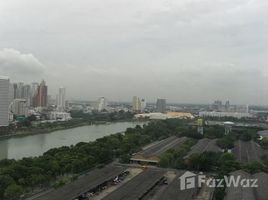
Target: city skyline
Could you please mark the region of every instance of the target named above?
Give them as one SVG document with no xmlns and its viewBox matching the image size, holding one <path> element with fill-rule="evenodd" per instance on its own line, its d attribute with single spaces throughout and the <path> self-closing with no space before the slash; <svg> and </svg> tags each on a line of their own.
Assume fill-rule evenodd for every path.
<svg viewBox="0 0 268 200">
<path fill-rule="evenodd" d="M 227 99 L 238 104 L 249 104 L 268 105 L 268 90 L 264 87 L 268 84 L 267 51 L 267 17 L 268 4 L 265 0 L 255 1 L 242 0 L 229 1 L 212 0 L 198 1 L 185 0 L 181 1 L 166 1 L 158 0 L 153 3 L 141 1 L 132 2 L 116 0 L 112 2 L 84 1 L 66 2 L 61 0 L 55 1 L 50 0 L 37 4 L 34 0 L 15 1 L 1 1 L 0 6 L 1 27 L 0 52 L 0 74 L 10 76 L 10 78 L 27 82 L 34 78 L 39 81 L 43 79 L 47 81 L 51 94 L 56 95 L 59 85 L 64 85 L 68 90 L 68 96 L 84 99 L 94 99 L 104 96 L 115 101 L 130 101 L 133 95 L 145 97 L 149 101 L 155 101 L 155 98 L 167 98 L 169 102 L 188 103 L 208 103 L 216 99 Z M 81 92 L 80 88 L 87 88 L 85 92 Z"/>
<path fill-rule="evenodd" d="M 225 101 L 229 103 L 230 99 L 226 98 L 217 99 L 216 97 L 211 99 L 207 102 L 188 102 L 176 101 L 178 102 L 171 101 L 165 97 L 155 96 L 156 97 L 152 97 L 148 102 L 146 97 L 147 104 L 148 103 L 152 104 L 156 103 L 157 99 L 161 99 L 162 98 L 167 100 L 167 104 L 194 104 L 198 105 L 201 104 L 205 105 L 209 105 L 213 103 L 213 101 Z M 8 77 L 10 80 L 10 84 L 16 85 L 13 87 L 17 87 L 17 85 L 21 85 L 21 87 L 26 87 L 30 86 L 33 88 L 38 87 L 39 83 L 34 80 L 27 82 L 26 83 L 19 80 L 11 80 L 9 76 L 5 76 L 1 75 L 4 77 Z M 93 102 L 97 100 L 95 99 L 103 98 L 103 96 L 98 96 L 87 99 L 80 97 L 70 96 L 69 95 L 67 99 L 66 91 L 64 91 L 64 95 L 63 99 L 73 101 L 89 101 Z M 61 89 L 67 90 L 66 89 L 66 87 L 61 85 L 62 86 L 56 86 L 54 87 L 58 89 L 52 93 L 51 94 L 49 89 L 48 96 L 49 96 L 53 97 L 51 98 L 56 101 L 56 106 L 59 102 L 58 101 L 58 97 Z M 129 98 L 127 99 L 110 99 L 105 96 L 109 101 L 110 102 L 120 102 L 133 103 L 133 96 L 129 96 Z M 239 103 L 232 101 L 232 105 L 247 105 L 264 106 L 268 106 L 268 103 L 267 105 L 263 104 L 255 104 L 243 103 Z M 24 97 L 20 97 L 17 93 L 18 97 L 17 98 L 15 93 L 15 99 L 28 99 Z M 42 78 L 40 82 L 45 81 Z M 47 83 L 46 81 L 46 85 L 50 85 Z M 145 99 L 141 99 L 139 100 L 143 100 Z"/>
</svg>

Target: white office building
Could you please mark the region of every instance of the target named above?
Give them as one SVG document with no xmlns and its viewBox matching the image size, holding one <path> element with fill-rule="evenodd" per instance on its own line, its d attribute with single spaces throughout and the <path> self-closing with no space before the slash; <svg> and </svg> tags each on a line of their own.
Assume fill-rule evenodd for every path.
<svg viewBox="0 0 268 200">
<path fill-rule="evenodd" d="M 15 99 L 12 104 L 11 109 L 13 114 L 17 116 L 23 116 L 27 117 L 28 115 L 28 103 L 26 99 Z"/>
<path fill-rule="evenodd" d="M 141 111 L 143 112 L 145 110 L 146 106 L 146 100 L 145 99 L 141 99 Z"/>
<path fill-rule="evenodd" d="M 203 112 L 199 112 L 199 116 L 202 117 L 220 117 L 218 118 L 225 117 L 232 117 L 240 119 L 241 118 L 248 118 L 252 117 L 252 114 L 243 112 L 244 113 L 240 112 L 218 112 L 214 111 L 210 112 L 206 111 L 201 111 Z"/>
<path fill-rule="evenodd" d="M 135 112 L 140 112 L 141 110 L 141 101 L 139 97 L 135 96 L 134 96 L 132 100 L 132 110 Z"/>
<path fill-rule="evenodd" d="M 59 112 L 53 111 L 55 112 L 50 112 L 49 114 L 49 118 L 50 120 L 61 121 L 67 121 L 72 119 L 71 115 L 69 114 L 71 113 L 63 112 Z"/>
<path fill-rule="evenodd" d="M 59 90 L 59 92 L 57 96 L 57 107 L 58 111 L 64 111 L 66 106 L 66 89 L 64 87 L 60 87 Z"/>
<path fill-rule="evenodd" d="M 101 97 L 98 99 L 97 106 L 97 110 L 100 112 L 105 109 L 107 109 L 107 104 L 108 106 L 107 99 L 105 97 Z"/>
<path fill-rule="evenodd" d="M 0 77 L 0 126 L 8 126 L 9 124 L 9 110 L 10 98 L 9 94 L 10 88 L 10 82 L 9 77 L 1 76 Z"/>
</svg>

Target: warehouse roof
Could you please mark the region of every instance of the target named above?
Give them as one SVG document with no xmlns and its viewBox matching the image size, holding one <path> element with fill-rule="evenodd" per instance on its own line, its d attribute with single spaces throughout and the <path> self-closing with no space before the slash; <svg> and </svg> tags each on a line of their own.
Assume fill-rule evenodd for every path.
<svg viewBox="0 0 268 200">
<path fill-rule="evenodd" d="M 103 183 L 107 181 L 112 179 L 124 171 L 126 169 L 123 167 L 110 165 L 100 169 L 95 169 L 91 171 L 87 174 L 86 175 L 79 178 L 75 181 L 62 187 L 58 189 L 56 189 L 46 194 L 35 199 L 36 200 L 71 200 L 88 191 L 97 187 Z"/>
<path fill-rule="evenodd" d="M 155 199 L 158 200 L 191 200 L 195 199 L 197 192 L 198 189 L 196 188 L 189 189 L 183 190 L 180 189 L 180 181 L 179 177 L 184 174 L 185 171 L 179 171 L 177 175 L 164 191 Z"/>
<path fill-rule="evenodd" d="M 242 187 L 239 183 L 238 187 L 227 187 L 226 191 L 226 195 L 224 199 L 225 200 L 236 200 L 240 199 L 247 200 L 267 200 L 268 194 L 267 186 L 268 184 L 268 174 L 266 173 L 259 173 L 252 175 L 248 173 L 241 170 L 233 172 L 230 174 L 236 177 L 240 176 L 240 180 L 245 178 L 248 179 L 257 179 L 257 183 L 255 183 L 259 186 L 257 188 L 251 187 Z"/>
<path fill-rule="evenodd" d="M 216 143 L 217 139 L 212 139 L 204 138 L 200 140 L 199 139 L 198 143 L 193 146 L 192 147 L 190 151 L 185 158 L 186 158 L 193 154 L 199 154 L 205 152 L 220 152 L 222 151 L 220 147 L 218 147 Z"/>
<path fill-rule="evenodd" d="M 235 142 L 235 146 L 233 151 L 238 161 L 242 163 L 246 163 L 256 161 L 261 162 L 261 156 L 263 155 L 263 151 L 261 147 L 258 144 L 251 140 L 252 141 L 247 141 L 237 140 L 239 141 Z"/>
<path fill-rule="evenodd" d="M 140 199 L 151 189 L 163 178 L 164 172 L 163 170 L 149 169 L 148 169 L 143 172 L 135 177 L 131 180 L 123 185 L 119 188 L 104 198 L 103 200 L 135 200 Z"/>
<path fill-rule="evenodd" d="M 165 152 L 170 149 L 172 149 L 176 147 L 180 144 L 184 143 L 187 139 L 188 138 L 184 137 L 179 138 L 175 136 L 170 136 L 172 137 L 167 138 L 156 143 L 154 143 L 142 151 L 135 154 L 133 156 L 131 159 L 132 160 L 142 160 L 153 161 L 157 162 L 160 160 L 160 156 Z"/>
</svg>

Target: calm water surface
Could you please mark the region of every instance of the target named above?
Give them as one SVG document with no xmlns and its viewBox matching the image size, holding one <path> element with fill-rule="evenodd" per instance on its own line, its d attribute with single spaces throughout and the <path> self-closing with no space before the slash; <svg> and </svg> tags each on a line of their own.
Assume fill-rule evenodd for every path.
<svg viewBox="0 0 268 200">
<path fill-rule="evenodd" d="M 68 146 L 76 144 L 80 142 L 86 142 L 93 141 L 104 136 L 121 132 L 125 131 L 128 127 L 134 127 L 139 124 L 140 125 L 145 124 L 138 122 L 117 122 L 119 123 L 104 124 L 98 125 L 84 126 L 71 129 L 65 130 L 56 131 L 51 133 L 34 135 L 27 136 L 0 140 L 0 159 L 8 158 L 11 159 L 20 159 L 24 157 L 38 156 L 41 155 L 48 150 L 52 148 L 64 146 Z"/>
</svg>

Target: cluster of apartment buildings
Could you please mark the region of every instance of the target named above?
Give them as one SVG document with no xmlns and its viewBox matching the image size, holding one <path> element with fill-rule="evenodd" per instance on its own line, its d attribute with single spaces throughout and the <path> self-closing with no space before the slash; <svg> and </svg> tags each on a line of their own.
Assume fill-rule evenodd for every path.
<svg viewBox="0 0 268 200">
<path fill-rule="evenodd" d="M 143 113 L 145 111 L 147 104 L 146 105 L 146 100 L 144 98 L 140 98 L 136 96 L 134 96 L 132 100 L 132 111 L 138 113 Z M 166 99 L 157 99 L 155 111 L 157 112 L 164 113 L 167 111 L 166 106 Z"/>
<path fill-rule="evenodd" d="M 48 107 L 48 87 L 43 79 L 40 83 L 24 84 L 23 82 L 17 83 L 11 83 L 10 78 L 5 76 L 0 76 L 0 126 L 8 126 L 14 119 L 14 117 L 26 117 L 34 113 Z M 66 100 L 66 92 L 65 88 L 61 87 L 57 96 L 57 102 L 56 100 L 57 109 L 50 115 L 55 117 L 56 119 L 58 115 L 68 117 L 70 116 L 65 116 Z"/>
<path fill-rule="evenodd" d="M 199 114 L 200 117 L 216 117 L 220 118 L 225 117 L 231 117 L 239 119 L 242 118 L 249 118 L 254 116 L 249 112 L 249 106 L 247 105 L 231 105 L 229 101 L 225 101 L 227 102 L 224 104 L 220 100 L 216 100 L 210 107 L 210 109 L 205 111 L 200 111 Z"/>
</svg>

